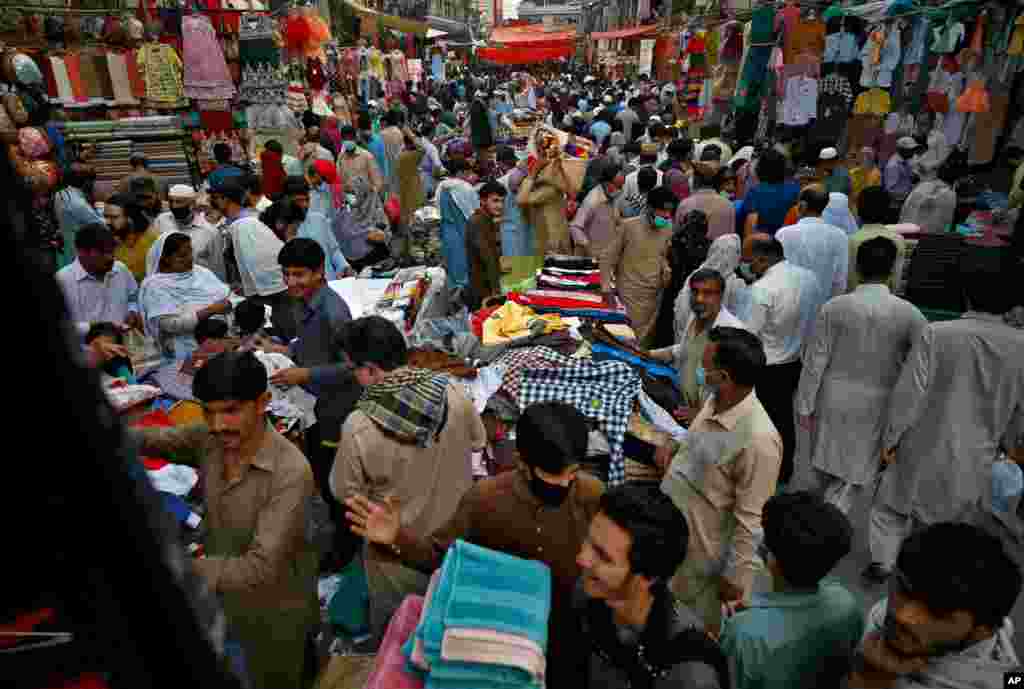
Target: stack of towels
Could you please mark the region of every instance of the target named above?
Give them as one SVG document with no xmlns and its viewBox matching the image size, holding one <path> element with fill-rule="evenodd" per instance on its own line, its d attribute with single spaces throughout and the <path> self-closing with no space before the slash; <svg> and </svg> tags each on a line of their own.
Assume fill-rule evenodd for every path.
<svg viewBox="0 0 1024 689">
<path fill-rule="evenodd" d="M 548 616 L 550 612 L 551 584 L 550 570 L 546 565 L 490 550 L 458 540 L 451 546 L 440 569 L 434 573 L 415 630 L 402 646 L 408 674 L 423 679 L 426 689 L 530 689 L 544 687 L 545 678 Z"/>
</svg>

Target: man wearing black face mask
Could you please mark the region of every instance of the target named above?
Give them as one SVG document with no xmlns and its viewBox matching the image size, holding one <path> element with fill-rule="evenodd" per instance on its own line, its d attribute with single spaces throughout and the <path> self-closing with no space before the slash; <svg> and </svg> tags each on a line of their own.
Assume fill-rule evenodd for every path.
<svg viewBox="0 0 1024 689">
<path fill-rule="evenodd" d="M 406 563 L 428 572 L 439 566 L 449 545 L 459 539 L 520 557 L 539 560 L 551 568 L 553 583 L 551 615 L 549 619 L 547 685 L 554 687 L 576 686 L 586 663 L 586 649 L 580 645 L 571 608 L 573 592 L 581 570 L 575 559 L 586 537 L 591 518 L 597 512 L 603 485 L 591 476 L 578 473 L 579 463 L 586 455 L 589 430 L 585 418 L 577 409 L 564 403 L 548 402 L 526 408 L 516 427 L 516 445 L 521 461 L 517 470 L 480 481 L 464 495 L 451 521 L 429 537 L 409 533 L 401 527 L 397 504 L 376 504 L 359 495 L 345 500 L 353 532 L 373 542 L 391 546 Z"/>
<path fill-rule="evenodd" d="M 170 187 L 168 194 L 170 210 L 159 215 L 154 222 L 154 227 L 161 236 L 169 232 L 179 232 L 190 236 L 195 263 L 212 271 L 223 281 L 227 283 L 227 278 L 224 260 L 225 241 L 221 232 L 215 228 L 200 214 L 195 213 L 196 190 L 189 185 L 177 184 Z"/>
</svg>

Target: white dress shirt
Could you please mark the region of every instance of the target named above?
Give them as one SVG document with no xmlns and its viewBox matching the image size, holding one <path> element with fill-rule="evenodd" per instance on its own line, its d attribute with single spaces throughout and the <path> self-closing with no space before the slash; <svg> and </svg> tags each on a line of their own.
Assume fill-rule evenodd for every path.
<svg viewBox="0 0 1024 689">
<path fill-rule="evenodd" d="M 818 295 L 817 279 L 813 272 L 786 261 L 780 261 L 767 270 L 751 288 L 752 304 L 748 326 L 750 331 L 759 336 L 763 344 L 768 365 L 788 364 L 799 359 L 803 342 L 813 328 L 815 303 Z"/>
<path fill-rule="evenodd" d="M 73 263 L 56 272 L 56 279 L 65 297 L 71 319 L 78 334 L 84 337 L 93 323 L 110 322 L 117 324 L 124 324 L 130 312 L 138 313 L 138 284 L 128 268 L 121 261 L 115 261 L 112 269 L 100 280 L 86 271 L 77 258 Z"/>
<path fill-rule="evenodd" d="M 846 293 L 849 264 L 849 240 L 847 234 L 841 229 L 827 223 L 818 217 L 804 217 L 797 224 L 781 228 L 775 236 L 783 245 L 786 261 L 807 269 L 815 274 L 821 294 L 818 304 L 818 308 L 831 298 Z"/>
</svg>

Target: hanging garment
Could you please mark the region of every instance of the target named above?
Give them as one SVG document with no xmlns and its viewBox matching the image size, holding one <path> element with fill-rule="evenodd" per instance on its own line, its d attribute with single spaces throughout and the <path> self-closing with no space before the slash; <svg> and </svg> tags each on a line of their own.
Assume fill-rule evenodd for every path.
<svg viewBox="0 0 1024 689">
<path fill-rule="evenodd" d="M 782 124 L 790 126 L 804 126 L 817 116 L 818 98 L 818 83 L 815 79 L 804 76 L 795 76 L 786 81 L 785 98 L 782 104 Z"/>
<path fill-rule="evenodd" d="M 228 69 L 225 58 L 209 18 L 204 15 L 190 14 L 182 18 L 182 27 L 184 62 L 184 93 L 190 98 L 202 100 L 217 100 L 234 98 L 235 88 Z"/>
<path fill-rule="evenodd" d="M 184 95 L 182 79 L 182 62 L 177 53 L 171 46 L 158 43 L 147 43 L 139 49 L 137 59 L 145 80 L 146 89 L 145 96 L 148 101 L 163 107 L 184 107 L 189 103 Z"/>
<path fill-rule="evenodd" d="M 924 62 L 926 45 L 927 38 L 929 34 L 929 19 L 919 16 L 914 18 L 911 30 L 911 39 L 904 53 L 903 60 L 904 65 L 918 65 Z"/>
<path fill-rule="evenodd" d="M 854 114 L 869 114 L 883 116 L 889 113 L 891 109 L 891 98 L 889 93 L 879 88 L 873 88 L 860 94 L 857 98 L 853 110 Z"/>
<path fill-rule="evenodd" d="M 974 134 L 970 138 L 970 147 L 968 153 L 968 165 L 982 165 L 990 163 L 994 159 L 996 151 L 996 142 L 1006 126 L 1007 115 L 1010 102 L 1010 94 L 1004 91 L 994 90 L 989 96 L 989 110 L 975 115 Z"/>
<path fill-rule="evenodd" d="M 276 66 L 280 65 L 280 50 L 274 40 L 274 21 L 270 16 L 247 13 L 241 16 L 239 27 L 239 59 L 243 69 L 247 66 L 263 63 Z"/>
<path fill-rule="evenodd" d="M 786 64 L 794 63 L 798 55 L 808 54 L 820 59 L 824 52 L 826 43 L 825 39 L 826 27 L 823 21 L 806 21 L 799 19 L 791 31 L 787 30 L 784 45 L 784 58 Z"/>
<path fill-rule="evenodd" d="M 959 72 L 950 76 L 946 91 L 947 103 L 947 113 L 945 117 L 943 127 L 947 142 L 954 147 L 959 143 L 966 119 L 965 113 L 958 110 L 955 105 L 964 89 L 966 78 L 963 73 Z"/>
<path fill-rule="evenodd" d="M 813 138 L 815 142 L 827 142 L 831 145 L 841 140 L 845 130 L 853 98 L 852 88 L 848 79 L 837 74 L 830 74 L 821 81 L 819 88 L 817 119 L 813 131 Z"/>
<path fill-rule="evenodd" d="M 965 36 L 965 29 L 962 23 L 956 22 L 950 17 L 946 24 L 941 26 L 936 26 L 933 30 L 933 40 L 931 48 L 932 53 L 947 54 L 956 52 L 959 45 Z"/>
<path fill-rule="evenodd" d="M 1012 32 L 1007 49 L 1007 54 L 1011 56 L 1020 56 L 1024 55 L 1024 13 L 1022 13 L 1014 20 Z"/>
<path fill-rule="evenodd" d="M 956 100 L 956 111 L 963 113 L 986 113 L 990 111 L 990 101 L 984 78 L 980 75 L 974 74 L 971 78 L 966 89 Z"/>
<path fill-rule="evenodd" d="M 860 50 L 857 44 L 856 34 L 846 31 L 826 35 L 824 52 L 822 60 L 826 63 L 848 64 L 860 60 Z"/>
<path fill-rule="evenodd" d="M 866 88 L 877 87 L 889 88 L 892 84 L 893 72 L 900 62 L 901 50 L 900 33 L 891 29 L 882 41 L 878 41 L 878 32 L 874 32 L 864 46 L 861 53 L 862 63 L 862 72 L 860 85 Z"/>
</svg>

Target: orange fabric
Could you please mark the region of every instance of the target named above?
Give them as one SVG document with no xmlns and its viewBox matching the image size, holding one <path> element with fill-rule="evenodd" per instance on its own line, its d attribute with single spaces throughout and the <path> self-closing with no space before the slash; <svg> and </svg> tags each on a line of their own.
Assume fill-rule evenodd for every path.
<svg viewBox="0 0 1024 689">
<path fill-rule="evenodd" d="M 648 36 L 652 36 L 657 34 L 658 28 L 656 25 L 647 25 L 649 26 L 635 27 L 605 32 L 596 32 L 591 34 L 591 38 L 595 40 L 606 40 Z"/>
<path fill-rule="evenodd" d="M 496 48 L 498 47 L 481 48 L 477 50 L 477 56 L 483 59 L 500 64 L 510 65 L 534 63 L 561 57 L 569 57 L 575 53 L 575 46 L 570 44 L 565 46 L 512 47 Z"/>
<path fill-rule="evenodd" d="M 568 44 L 575 45 L 576 31 L 545 31 L 542 25 L 529 25 L 527 26 L 505 27 L 496 27 L 491 34 L 489 41 L 490 45 L 499 44 L 507 46 L 523 47 L 524 43 L 531 47 L 548 46 L 558 46 Z"/>
<path fill-rule="evenodd" d="M 824 53 L 826 25 L 820 21 L 809 22 L 798 20 L 795 25 L 791 35 L 787 35 L 784 45 L 784 64 L 795 64 L 796 56 L 805 53 L 821 58 Z"/>
</svg>

